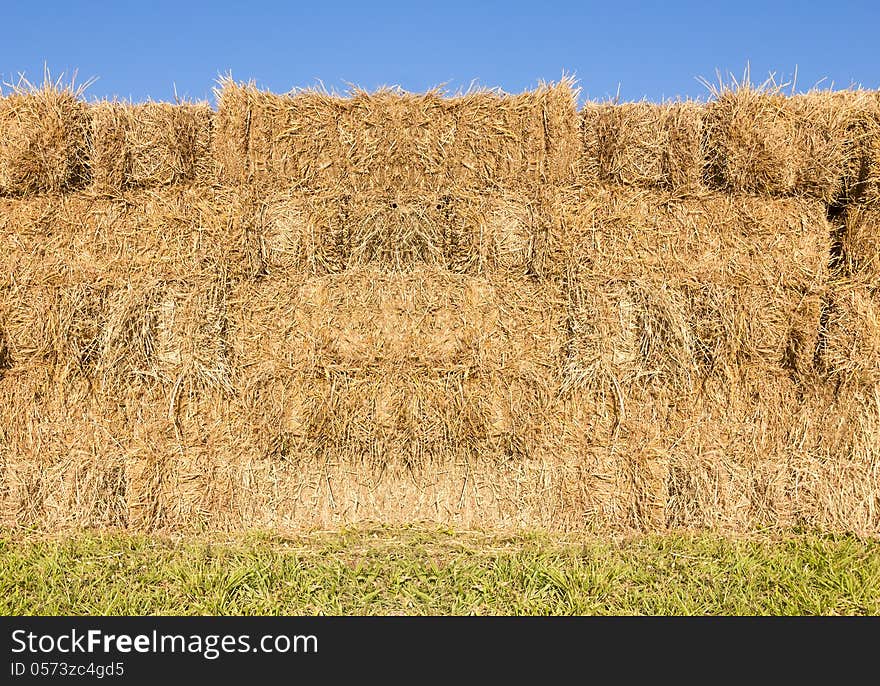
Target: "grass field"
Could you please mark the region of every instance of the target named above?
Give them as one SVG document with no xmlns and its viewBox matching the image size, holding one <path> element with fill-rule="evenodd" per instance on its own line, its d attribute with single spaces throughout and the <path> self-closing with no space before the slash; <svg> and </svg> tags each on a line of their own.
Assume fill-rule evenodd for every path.
<svg viewBox="0 0 880 686">
<path fill-rule="evenodd" d="M 0 534 L 0 614 L 505 614 L 880 614 L 880 541 L 810 535 L 732 539 L 710 534 L 654 536 L 623 539 L 553 539 L 541 534 L 493 535 L 412 528 L 408 529 L 364 529 L 286 538 L 251 536 L 215 541 L 106 534 L 81 534 L 66 538 L 6 531 Z"/>
</svg>

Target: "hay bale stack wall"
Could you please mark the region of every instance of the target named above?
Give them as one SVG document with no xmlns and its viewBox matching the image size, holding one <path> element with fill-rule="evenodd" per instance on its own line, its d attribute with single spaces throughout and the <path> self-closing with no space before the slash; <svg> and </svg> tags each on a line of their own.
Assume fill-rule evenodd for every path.
<svg viewBox="0 0 880 686">
<path fill-rule="evenodd" d="M 432 521 L 477 528 L 535 527 L 616 532 L 684 527 L 737 531 L 802 526 L 831 531 L 880 532 L 880 268 L 877 256 L 880 232 L 880 100 L 875 92 L 850 91 L 792 96 L 748 87 L 720 92 L 707 103 L 588 103 L 578 111 L 575 85 L 567 80 L 512 97 L 495 91 L 411 94 L 389 89 L 340 97 L 312 89 L 277 95 L 226 79 L 219 88 L 217 112 L 204 103 L 84 103 L 80 94 L 56 85 L 14 91 L 0 103 L 0 522 L 46 529 L 101 526 L 149 530 L 293 529 L 368 521 Z"/>
</svg>

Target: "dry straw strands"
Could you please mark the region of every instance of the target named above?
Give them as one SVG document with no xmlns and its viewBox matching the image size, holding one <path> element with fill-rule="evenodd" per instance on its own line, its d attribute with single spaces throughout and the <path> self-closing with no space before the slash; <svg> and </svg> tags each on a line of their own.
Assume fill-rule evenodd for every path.
<svg viewBox="0 0 880 686">
<path fill-rule="evenodd" d="M 144 191 L 126 198 L 107 200 L 82 194 L 3 201 L 0 217 L 0 239 L 4 248 L 0 286 L 0 328 L 4 333 L 5 356 L 15 365 L 47 367 L 62 377 L 83 376 L 113 392 L 140 379 L 228 387 L 228 372 L 223 359 L 226 293 L 228 284 L 252 274 L 259 261 L 259 245 L 249 225 L 253 214 L 248 200 L 229 192 L 202 188 L 177 188 L 160 192 Z"/>
<path fill-rule="evenodd" d="M 207 104 L 170 103 L 152 102 L 137 104 L 113 102 L 98 102 L 90 105 L 92 148 L 90 162 L 93 181 L 97 189 L 106 192 L 120 191 L 128 188 L 165 186 L 181 182 L 208 179 L 211 171 L 210 146 L 213 112 Z"/>
<path fill-rule="evenodd" d="M 218 92 L 219 105 L 213 152 L 222 178 L 229 182 L 255 182 L 277 186 L 314 190 L 339 188 L 365 191 L 373 189 L 420 189 L 438 191 L 446 188 L 500 186 L 560 181 L 569 178 L 578 153 L 576 98 L 570 79 L 513 97 L 494 91 L 476 91 L 448 98 L 437 91 L 414 95 L 391 88 L 372 93 L 356 91 L 346 98 L 315 90 L 295 91 L 288 95 L 277 95 L 224 79 Z"/>
<path fill-rule="evenodd" d="M 89 131 L 87 110 L 79 98 L 83 88 L 63 84 L 61 80 L 53 81 L 47 76 L 43 85 L 37 87 L 23 79 L 6 95 L 0 94 L 0 194 L 17 195 L 71 190 L 83 186 L 88 180 L 88 147 Z"/>
</svg>

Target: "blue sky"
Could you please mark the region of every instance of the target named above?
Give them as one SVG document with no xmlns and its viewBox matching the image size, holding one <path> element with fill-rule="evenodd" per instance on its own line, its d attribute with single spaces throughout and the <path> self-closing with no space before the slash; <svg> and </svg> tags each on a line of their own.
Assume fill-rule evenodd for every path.
<svg viewBox="0 0 880 686">
<path fill-rule="evenodd" d="M 775 71 L 779 81 L 789 81 L 797 68 L 797 86 L 806 88 L 824 79 L 824 85 L 880 87 L 880 1 L 822 3 L 742 0 L 713 7 L 707 2 L 495 2 L 266 2 L 90 2 L 7 2 L 0 11 L 4 26 L 0 54 L 0 78 L 7 83 L 23 71 L 33 80 L 40 78 L 45 62 L 54 74 L 78 69 L 78 81 L 98 77 L 87 93 L 94 97 L 117 96 L 136 100 L 173 98 L 173 92 L 196 99 L 209 98 L 218 74 L 231 71 L 234 76 L 280 92 L 321 81 L 328 87 L 343 91 L 349 82 L 371 89 L 382 84 L 397 84 L 416 92 L 445 82 L 454 90 L 474 82 L 515 92 L 532 87 L 540 80 L 556 80 L 564 71 L 575 74 L 587 97 L 601 98 L 619 93 L 624 100 L 706 95 L 697 77 L 716 79 L 716 70 L 740 75 L 750 62 L 753 82 Z"/>
</svg>

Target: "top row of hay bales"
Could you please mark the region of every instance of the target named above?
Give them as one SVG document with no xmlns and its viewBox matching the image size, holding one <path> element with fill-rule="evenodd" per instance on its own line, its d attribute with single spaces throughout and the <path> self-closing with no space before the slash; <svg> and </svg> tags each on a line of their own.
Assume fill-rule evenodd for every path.
<svg viewBox="0 0 880 686">
<path fill-rule="evenodd" d="M 803 195 L 831 202 L 859 197 L 880 201 L 880 93 L 869 91 L 817 91 L 794 96 L 747 86 L 719 92 L 710 103 L 589 103 L 577 111 L 577 90 L 569 79 L 514 96 L 487 89 L 447 98 L 439 90 L 417 95 L 390 89 L 341 97 L 311 89 L 281 95 L 260 91 L 253 85 L 224 80 L 218 90 L 218 111 L 203 103 L 85 103 L 73 90 L 51 83 L 39 88 L 16 89 L 0 99 L 0 194 L 15 195 L 60 192 L 91 186 L 102 193 L 196 181 L 281 189 L 357 192 L 398 188 L 438 191 L 510 189 L 574 182 L 605 185 L 632 185 L 690 194 L 707 189 L 775 196 Z"/>
</svg>

